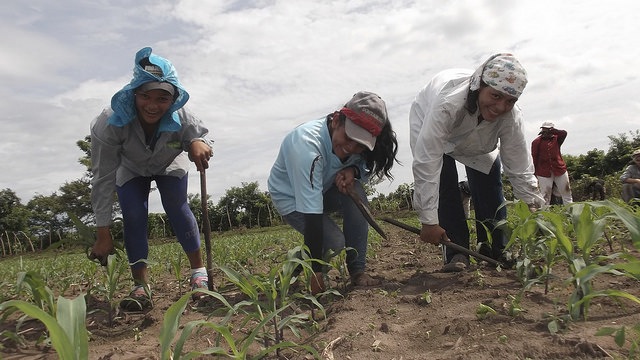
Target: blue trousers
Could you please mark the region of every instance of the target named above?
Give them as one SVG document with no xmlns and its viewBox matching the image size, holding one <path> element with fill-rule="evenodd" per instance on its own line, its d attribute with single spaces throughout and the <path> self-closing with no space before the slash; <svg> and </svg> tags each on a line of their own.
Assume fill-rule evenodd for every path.
<svg viewBox="0 0 640 360">
<path fill-rule="evenodd" d="M 149 249 L 148 240 L 148 198 L 152 181 L 156 182 L 161 198 L 162 204 L 179 242 L 185 252 L 192 252 L 200 249 L 200 235 L 196 219 L 188 204 L 187 191 L 188 174 L 180 178 L 169 176 L 135 177 L 116 189 L 122 213 L 124 230 L 124 243 L 128 258 L 131 264 L 139 260 L 148 258 Z M 132 268 L 139 268 L 145 266 L 144 262 L 132 265 Z"/>
<path fill-rule="evenodd" d="M 495 227 L 497 222 L 506 218 L 507 213 L 505 207 L 498 209 L 505 199 L 503 194 L 500 157 L 495 160 L 489 174 L 485 174 L 469 167 L 465 167 L 475 212 L 477 240 L 481 244 L 479 253 L 495 259 L 500 259 L 507 241 L 503 231 Z M 450 240 L 459 245 L 469 248 L 469 231 L 458 186 L 458 175 L 455 160 L 448 155 L 444 155 L 440 181 L 438 214 L 440 226 L 446 230 Z M 445 262 L 449 262 L 456 252 L 446 247 L 445 252 Z M 484 226 L 489 230 L 490 238 Z"/>
<path fill-rule="evenodd" d="M 350 197 L 339 192 L 336 186 L 332 186 L 324 195 L 323 204 L 324 211 L 323 216 L 323 254 L 327 254 L 331 250 L 338 252 L 346 247 L 353 249 L 347 251 L 347 267 L 350 274 L 355 274 L 364 271 L 366 267 L 366 254 L 368 242 L 368 223 L 364 217 Z M 283 216 L 284 220 L 297 231 L 304 234 L 305 225 L 304 214 L 296 211 Z M 356 191 L 365 204 L 369 204 L 361 184 L 356 181 L 355 186 Z M 339 226 L 330 216 L 331 213 L 336 213 L 342 216 L 343 220 L 342 230 Z"/>
</svg>

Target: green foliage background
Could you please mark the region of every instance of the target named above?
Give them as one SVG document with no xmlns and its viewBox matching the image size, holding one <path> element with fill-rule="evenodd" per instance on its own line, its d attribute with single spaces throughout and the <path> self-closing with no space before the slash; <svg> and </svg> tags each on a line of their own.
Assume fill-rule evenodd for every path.
<svg viewBox="0 0 640 360">
<path fill-rule="evenodd" d="M 65 246 L 79 241 L 79 237 L 68 214 L 75 214 L 84 224 L 92 225 L 94 220 L 90 202 L 91 163 L 90 158 L 90 136 L 75 143 L 84 155 L 78 161 L 87 169 L 80 179 L 67 182 L 57 191 L 49 195 L 37 195 L 24 205 L 12 189 L 8 188 L 0 190 L 0 257 L 42 249 L 52 246 Z M 609 136 L 610 144 L 608 151 L 594 149 L 580 155 L 563 155 L 568 167 L 575 201 L 591 200 L 586 187 L 595 177 L 605 181 L 608 198 L 619 198 L 621 191 L 619 177 L 631 159 L 630 152 L 640 147 L 640 129 L 628 133 Z M 244 183 L 226 190 L 225 195 L 215 203 L 209 199 L 207 205 L 212 230 L 221 232 L 233 229 L 245 229 L 276 226 L 284 223 L 272 205 L 269 193 L 260 189 L 257 182 Z M 413 183 L 399 185 L 396 191 L 385 195 L 377 192 L 372 184 L 367 184 L 366 189 L 370 199 L 372 210 L 384 212 L 393 212 L 412 209 Z M 169 238 L 174 235 L 165 213 L 152 213 L 149 219 L 149 238 Z M 202 221 L 201 200 L 199 194 L 189 194 L 189 204 L 200 223 Z M 504 178 L 506 200 L 514 200 L 510 183 Z M 112 230 L 116 239 L 122 239 L 121 223 L 116 222 Z M 116 200 L 116 218 L 119 213 Z"/>
</svg>

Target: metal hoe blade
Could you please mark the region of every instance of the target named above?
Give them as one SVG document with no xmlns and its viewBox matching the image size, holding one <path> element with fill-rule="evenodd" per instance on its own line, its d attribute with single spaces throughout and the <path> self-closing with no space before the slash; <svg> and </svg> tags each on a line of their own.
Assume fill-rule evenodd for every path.
<svg viewBox="0 0 640 360">
<path fill-rule="evenodd" d="M 447 240 L 441 239 L 440 244 L 451 248 L 457 251 L 474 257 L 480 259 L 497 266 L 503 266 L 500 262 L 487 256 L 481 254 Z M 420 235 L 421 230 L 412 226 L 390 218 L 383 218 L 382 220 L 414 233 L 415 234 Z"/>
</svg>

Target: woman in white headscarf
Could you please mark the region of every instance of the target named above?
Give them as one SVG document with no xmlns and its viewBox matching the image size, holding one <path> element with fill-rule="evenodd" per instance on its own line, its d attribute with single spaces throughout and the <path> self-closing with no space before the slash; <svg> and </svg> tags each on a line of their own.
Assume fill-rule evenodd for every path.
<svg viewBox="0 0 640 360">
<path fill-rule="evenodd" d="M 516 103 L 527 83 L 526 71 L 512 54 L 499 53 L 492 56 L 474 72 L 462 69 L 451 69 L 440 72 L 418 93 L 412 105 L 410 113 L 410 145 L 414 159 L 412 166 L 415 186 L 414 207 L 422 224 L 420 239 L 437 245 L 441 239 L 449 239 L 460 246 L 469 247 L 469 233 L 458 187 L 457 161 L 465 165 L 475 211 L 475 220 L 483 222 L 489 229 L 492 236 L 488 236 L 483 226 L 478 223 L 477 230 L 481 253 L 495 259 L 505 262 L 503 251 L 507 240 L 502 232 L 494 227 L 498 221 L 506 218 L 506 209 L 500 206 L 504 201 L 501 173 L 501 166 L 513 186 L 514 195 L 528 204 L 533 209 L 545 204 L 538 189 L 533 166 L 524 134 L 524 126 L 521 112 Z M 446 248 L 443 271 L 462 271 L 468 266 L 469 260 L 465 255 Z"/>
</svg>

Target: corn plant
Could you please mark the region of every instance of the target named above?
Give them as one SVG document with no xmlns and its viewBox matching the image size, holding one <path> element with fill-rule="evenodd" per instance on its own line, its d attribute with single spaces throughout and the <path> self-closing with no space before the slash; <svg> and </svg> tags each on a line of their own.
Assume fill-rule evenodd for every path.
<svg viewBox="0 0 640 360">
<path fill-rule="evenodd" d="M 282 309 L 278 312 L 269 314 L 256 324 L 249 334 L 240 339 L 236 339 L 228 325 L 199 320 L 192 321 L 184 325 L 181 335 L 176 342 L 173 352 L 170 345 L 177 332 L 179 320 L 194 290 L 185 294 L 167 310 L 161 330 L 160 340 L 162 360 L 183 360 L 197 358 L 207 355 L 217 355 L 239 360 L 264 358 L 268 354 L 283 348 L 304 348 L 318 358 L 317 352 L 311 346 L 298 345 L 292 342 L 286 341 L 263 349 L 253 356 L 249 355 L 249 349 L 262 330 Z M 215 346 L 200 350 L 195 350 L 183 355 L 183 348 L 186 341 L 197 328 L 209 328 L 221 335 L 229 349 L 228 350 L 220 346 Z M 213 296 L 224 303 L 230 309 L 234 309 L 220 294 L 199 288 L 197 291 Z"/>
<path fill-rule="evenodd" d="M 636 325 L 627 329 L 625 326 L 619 328 L 605 327 L 601 328 L 596 332 L 595 336 L 609 336 L 613 337 L 614 341 L 619 348 L 623 348 L 627 345 L 629 346 L 628 353 L 628 359 L 636 359 L 640 354 L 640 324 L 636 324 Z"/>
<path fill-rule="evenodd" d="M 618 216 L 610 212 L 611 207 L 597 206 L 578 203 L 571 206 L 571 217 L 576 238 L 576 244 L 580 254 L 569 254 L 569 247 L 563 253 L 567 258 L 572 260 L 569 268 L 572 275 L 571 281 L 574 285 L 575 289 L 569 300 L 569 312 L 572 318 L 576 319 L 581 316 L 587 317 L 588 310 L 591 299 L 598 296 L 613 296 L 626 298 L 640 304 L 640 299 L 624 291 L 610 290 L 593 291 L 591 280 L 597 275 L 607 273 L 619 275 L 625 274 L 640 279 L 640 261 L 632 256 L 622 256 L 628 262 L 620 264 L 599 265 L 603 260 L 612 261 L 618 254 L 595 258 L 591 256 L 593 249 L 602 240 L 606 222 L 610 218 L 626 217 L 623 209 L 618 209 Z M 640 222 L 636 219 L 629 217 L 631 228 L 628 227 L 631 233 L 636 232 L 640 229 Z M 609 202 L 610 206 L 614 204 Z"/>
<path fill-rule="evenodd" d="M 483 320 L 489 316 L 497 314 L 497 312 L 491 307 L 487 305 L 480 303 L 476 308 L 476 316 L 479 320 Z"/>
<path fill-rule="evenodd" d="M 591 299 L 601 296 L 612 296 L 625 298 L 640 304 L 638 297 L 625 292 L 616 290 L 593 290 L 592 279 L 601 274 L 624 275 L 639 279 L 640 264 L 637 258 L 630 255 L 613 254 L 606 256 L 596 256 L 594 250 L 604 242 L 604 233 L 607 223 L 613 219 L 621 221 L 628 229 L 637 248 L 640 243 L 640 218 L 626 209 L 609 201 L 586 203 L 574 203 L 562 209 L 568 211 L 568 216 L 550 211 L 539 211 L 532 214 L 521 201 L 514 205 L 515 221 L 511 219 L 510 241 L 507 247 L 518 247 L 521 253 L 516 266 L 525 290 L 534 284 L 544 282 L 546 295 L 548 291 L 548 282 L 551 277 L 551 269 L 557 264 L 564 262 L 567 266 L 570 276 L 566 281 L 573 285 L 574 290 L 567 302 L 567 308 L 571 319 L 586 318 Z M 627 262 L 613 264 L 613 259 L 621 259 Z M 534 271 L 539 273 L 534 277 Z"/>
<path fill-rule="evenodd" d="M 60 296 L 55 307 L 56 309 L 54 316 L 35 305 L 22 300 L 10 300 L 0 304 L 0 313 L 3 313 L 3 318 L 18 310 L 26 315 L 42 322 L 47 328 L 52 346 L 57 353 L 60 359 L 88 359 L 88 333 L 86 327 L 86 306 L 84 294 L 81 295 L 72 300 Z"/>
<path fill-rule="evenodd" d="M 180 325 L 180 319 L 185 310 L 188 303 L 191 299 L 191 295 L 195 292 L 202 292 L 220 301 L 228 311 L 227 315 L 223 320 L 224 324 L 235 312 L 234 307 L 221 294 L 204 289 L 199 289 L 186 293 L 166 310 L 160 332 L 161 359 L 168 360 L 190 359 L 196 356 L 196 352 L 190 353 L 183 356 L 182 350 L 186 342 L 194 330 L 204 324 L 204 320 L 191 321 L 183 326 L 181 334 L 177 340 L 172 351 L 171 347 Z M 201 354 L 208 354 L 227 355 L 226 350 L 218 346 L 197 352 Z"/>
<path fill-rule="evenodd" d="M 567 330 L 569 325 L 571 322 L 571 316 L 566 314 L 558 316 L 553 314 L 545 314 L 545 319 L 548 320 L 547 328 L 551 334 L 555 334 L 563 332 Z"/>
<path fill-rule="evenodd" d="M 602 242 L 605 226 L 608 220 L 614 218 L 621 219 L 631 233 L 633 238 L 640 237 L 640 221 L 622 208 L 617 206 L 610 202 L 602 202 L 598 203 L 574 203 L 569 208 L 571 224 L 568 230 L 573 232 L 575 239 L 575 245 L 570 239 L 560 217 L 553 214 L 543 214 L 549 222 L 539 221 L 540 228 L 558 240 L 557 245 L 559 256 L 565 260 L 571 275 L 567 281 L 573 285 L 574 290 L 569 299 L 567 305 L 570 317 L 574 320 L 587 317 L 590 301 L 594 298 L 600 296 L 613 296 L 625 298 L 640 304 L 640 299 L 633 295 L 622 291 L 608 289 L 597 291 L 592 288 L 592 280 L 596 275 L 604 274 L 625 275 L 640 279 L 640 261 L 632 256 L 628 255 L 613 254 L 608 256 L 592 256 L 594 248 Z M 615 264 L 610 262 L 617 258 L 623 259 L 627 262 Z M 599 265 L 605 261 L 609 265 Z M 634 244 L 638 243 L 634 239 Z"/>
<path fill-rule="evenodd" d="M 51 316 L 55 316 L 56 310 L 56 305 L 53 291 L 48 286 L 41 274 L 34 271 L 30 271 L 26 272 L 22 272 L 18 273 L 16 289 L 17 294 L 24 294 L 28 300 L 40 309 Z"/>
<path fill-rule="evenodd" d="M 171 273 L 173 274 L 178 285 L 179 294 L 181 297 L 183 288 L 182 287 L 182 268 L 184 261 L 185 257 L 183 251 L 174 251 L 173 256 L 169 256 L 170 261 L 169 268 Z"/>
<path fill-rule="evenodd" d="M 565 216 L 555 213 L 547 211 L 539 211 L 533 220 L 536 229 L 535 235 L 539 236 L 529 241 L 532 249 L 529 253 L 533 256 L 532 260 L 541 264 L 536 268 L 539 269 L 538 277 L 534 277 L 527 282 L 526 288 L 535 283 L 544 282 L 544 293 L 548 295 L 549 287 L 549 282 L 552 277 L 552 269 L 559 261 L 564 260 L 571 264 L 574 255 L 573 245 L 571 240 L 565 232 Z"/>
<path fill-rule="evenodd" d="M 189 293 L 184 296 L 167 311 L 163 325 L 161 339 L 163 359 L 171 357 L 175 359 L 182 358 L 188 359 L 203 355 L 226 355 L 235 359 L 246 359 L 249 355 L 249 348 L 258 341 L 262 340 L 262 350 L 251 358 L 260 358 L 274 351 L 279 356 L 282 349 L 302 349 L 317 356 L 315 349 L 306 345 L 302 345 L 284 339 L 283 331 L 287 329 L 296 336 L 300 338 L 300 329 L 307 328 L 315 323 L 311 315 L 294 312 L 294 299 L 302 299 L 311 303 L 324 313 L 324 308 L 314 296 L 295 292 L 291 295 L 291 286 L 297 279 L 297 267 L 310 268 L 310 259 L 302 259 L 298 256 L 305 253 L 300 246 L 288 251 L 287 258 L 279 267 L 275 267 L 266 275 L 255 275 L 246 270 L 237 271 L 226 266 L 220 267 L 228 279 L 232 283 L 248 298 L 231 306 L 222 294 L 200 289 L 196 290 L 212 296 L 222 302 L 228 313 L 219 324 L 200 320 L 186 324 L 172 354 L 170 350 L 170 343 L 177 330 L 177 323 L 187 301 Z M 191 352 L 183 356 L 182 349 L 187 338 L 198 328 L 209 328 L 219 334 L 215 346 L 202 350 Z M 239 319 L 237 328 L 246 329 L 246 335 L 239 338 L 232 336 L 229 322 L 234 314 Z M 220 346 L 221 341 L 225 343 L 225 347 Z"/>
<path fill-rule="evenodd" d="M 347 251 L 356 251 L 352 248 L 345 248 L 334 254 L 329 254 L 330 262 L 332 267 L 337 270 L 339 274 L 340 284 L 340 290 L 346 291 L 350 278 L 348 272 L 346 264 L 346 257 Z"/>
<path fill-rule="evenodd" d="M 296 292 L 290 295 L 290 286 L 298 280 L 296 268 L 302 268 L 307 280 L 306 287 L 310 289 L 310 281 L 313 271 L 310 263 L 317 260 L 308 258 L 307 252 L 303 251 L 303 247 L 298 246 L 288 251 L 286 260 L 278 267 L 274 267 L 266 276 L 254 275 L 246 270 L 237 271 L 224 266 L 220 268 L 229 280 L 241 290 L 248 298 L 244 306 L 238 309 L 244 313 L 243 326 L 251 322 L 261 323 L 266 316 L 271 318 L 270 324 L 271 332 L 266 328 L 259 334 L 263 339 L 265 349 L 272 347 L 272 343 L 276 345 L 284 341 L 283 330 L 288 328 L 295 336 L 300 337 L 300 329 L 315 323 L 313 313 L 318 308 L 324 315 L 324 309 L 315 296 Z M 293 307 L 295 299 L 301 299 L 305 302 L 313 304 L 311 311 L 312 315 L 294 313 L 286 316 L 279 316 L 283 311 Z M 332 291 L 328 291 L 322 294 L 333 293 Z M 274 349 L 279 353 L 280 347 Z M 321 262 L 325 266 L 329 264 Z M 275 317 L 270 315 L 276 313 Z"/>
<path fill-rule="evenodd" d="M 24 296 L 27 300 L 25 301 L 30 303 L 44 312 L 55 318 L 56 308 L 53 291 L 48 287 L 43 277 L 39 273 L 32 271 L 27 272 L 18 272 L 16 290 L 18 296 Z M 19 338 L 18 334 L 22 323 L 26 320 L 27 315 L 25 315 L 17 320 L 16 333 L 9 336 L 15 340 Z M 45 336 L 44 340 L 47 341 L 49 338 Z"/>
<path fill-rule="evenodd" d="M 122 282 L 124 274 L 128 273 L 128 265 L 124 258 L 121 250 L 116 250 L 116 253 L 108 256 L 107 261 L 107 265 L 104 269 L 104 279 L 89 290 L 91 293 L 95 292 L 103 296 L 109 305 L 108 312 L 108 322 L 109 326 L 113 326 L 113 321 L 115 317 L 117 306 L 116 293 L 120 291 L 124 286 Z"/>
<path fill-rule="evenodd" d="M 521 291 L 517 296 L 511 295 L 508 296 L 509 300 L 509 304 L 504 307 L 507 309 L 508 314 L 513 317 L 519 317 L 525 310 L 522 308 L 521 303 L 523 292 Z"/>
<path fill-rule="evenodd" d="M 509 241 L 504 250 L 509 251 L 516 260 L 515 265 L 517 277 L 526 289 L 541 281 L 539 275 L 543 272 L 543 268 L 539 265 L 540 259 L 544 258 L 543 254 L 554 253 L 545 244 L 545 239 L 539 238 L 540 225 L 537 219 L 538 214 L 532 214 L 527 205 L 523 201 L 513 203 L 512 209 L 513 215 L 509 220 L 502 220 L 499 224 L 502 228 L 505 234 L 509 237 Z M 550 271 L 552 263 L 547 263 L 546 268 Z"/>
</svg>

